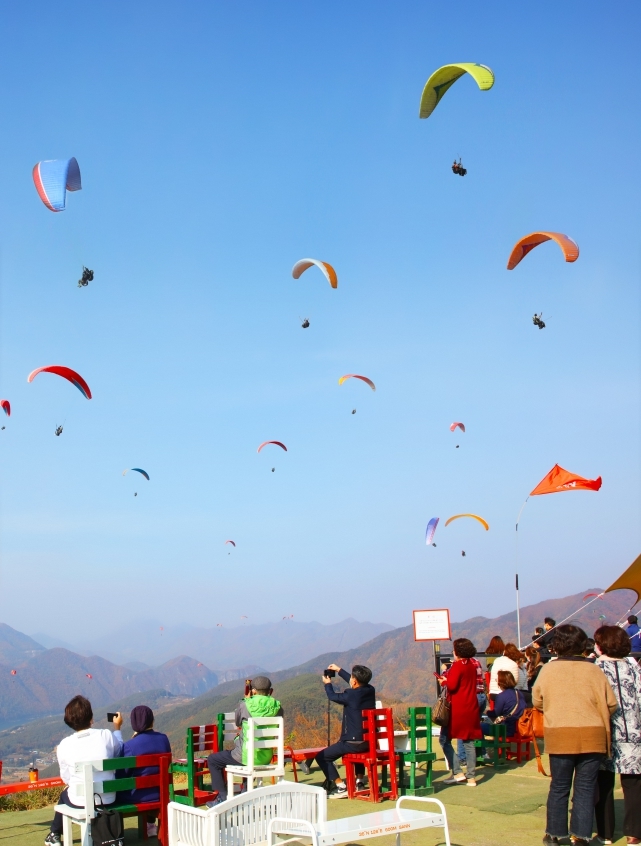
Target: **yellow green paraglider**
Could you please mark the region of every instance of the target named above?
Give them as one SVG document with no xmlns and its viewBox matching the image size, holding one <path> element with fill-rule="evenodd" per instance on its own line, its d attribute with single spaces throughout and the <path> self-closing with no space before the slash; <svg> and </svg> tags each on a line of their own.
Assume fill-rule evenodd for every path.
<svg viewBox="0 0 641 846">
<path fill-rule="evenodd" d="M 419 118 L 424 119 L 430 116 L 444 95 L 457 80 L 466 73 L 470 74 L 482 91 L 488 90 L 494 85 L 494 75 L 489 67 L 476 63 L 454 63 L 440 68 L 433 73 L 428 80 L 423 90 L 420 103 Z"/>
</svg>

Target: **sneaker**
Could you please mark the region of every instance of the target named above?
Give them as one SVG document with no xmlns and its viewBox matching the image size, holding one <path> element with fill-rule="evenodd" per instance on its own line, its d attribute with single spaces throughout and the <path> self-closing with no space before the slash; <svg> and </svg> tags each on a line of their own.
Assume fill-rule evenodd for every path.
<svg viewBox="0 0 641 846">
<path fill-rule="evenodd" d="M 357 790 L 363 790 L 367 789 L 367 783 L 365 779 L 356 779 L 355 785 Z"/>
<path fill-rule="evenodd" d="M 226 801 L 227 797 L 218 796 L 215 800 L 210 801 L 206 803 L 206 807 L 211 808 L 213 808 Z"/>
<path fill-rule="evenodd" d="M 307 760 L 302 760 L 304 761 L 299 762 L 297 766 L 305 775 L 310 775 L 311 773 L 310 769 L 310 765 Z"/>
<path fill-rule="evenodd" d="M 493 763 L 493 758 L 490 754 L 486 753 L 487 754 L 484 754 L 482 759 L 484 764 L 485 763 Z"/>
<path fill-rule="evenodd" d="M 147 823 L 147 837 L 157 837 L 158 831 L 158 826 L 154 823 Z"/>
<path fill-rule="evenodd" d="M 553 844 L 560 844 L 560 838 L 552 836 L 546 833 L 542 841 L 545 846 L 553 846 Z"/>
<path fill-rule="evenodd" d="M 329 798 L 336 799 L 347 798 L 348 794 L 347 787 L 348 786 L 344 783 L 336 786 L 334 791 L 329 794 Z"/>
<path fill-rule="evenodd" d="M 59 846 L 62 844 L 62 839 L 60 835 L 51 831 L 47 836 L 44 842 L 46 846 L 52 846 L 52 844 L 56 844 Z"/>
<path fill-rule="evenodd" d="M 450 777 L 442 781 L 441 783 L 446 785 L 461 784 L 466 783 L 467 779 L 463 773 L 458 773 L 460 774 L 450 776 Z"/>
<path fill-rule="evenodd" d="M 603 846 L 612 846 L 612 840 L 606 839 L 598 836 L 595 838 L 598 843 L 603 844 Z"/>
<path fill-rule="evenodd" d="M 467 778 L 466 781 L 467 786 L 474 787 L 478 786 L 477 785 L 475 778 Z"/>
</svg>

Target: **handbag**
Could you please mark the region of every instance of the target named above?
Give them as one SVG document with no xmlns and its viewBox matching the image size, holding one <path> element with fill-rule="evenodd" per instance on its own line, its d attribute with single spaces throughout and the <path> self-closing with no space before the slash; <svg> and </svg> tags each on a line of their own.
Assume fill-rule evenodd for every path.
<svg viewBox="0 0 641 846">
<path fill-rule="evenodd" d="M 537 768 L 540 774 L 549 777 L 545 771 L 542 764 L 541 754 L 537 742 L 537 738 L 542 738 L 544 734 L 543 727 L 543 713 L 537 709 L 533 708 L 526 708 L 517 722 L 517 730 L 519 735 L 525 739 L 533 742 L 537 763 Z"/>
<path fill-rule="evenodd" d="M 91 821 L 91 835 L 94 846 L 124 846 L 124 827 L 122 815 L 117 811 L 95 805 L 96 815 Z"/>
<path fill-rule="evenodd" d="M 447 697 L 447 691 L 445 688 L 441 693 L 434 706 L 432 709 L 432 722 L 436 725 L 443 727 L 447 727 L 450 721 L 451 705 Z"/>
</svg>

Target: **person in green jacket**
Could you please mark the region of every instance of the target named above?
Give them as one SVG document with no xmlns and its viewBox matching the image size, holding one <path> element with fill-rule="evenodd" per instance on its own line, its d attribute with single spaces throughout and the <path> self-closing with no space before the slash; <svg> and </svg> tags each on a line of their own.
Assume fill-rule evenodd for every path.
<svg viewBox="0 0 641 846">
<path fill-rule="evenodd" d="M 250 693 L 241 700 L 235 710 L 235 723 L 239 730 L 232 750 L 225 750 L 208 755 L 208 767 L 211 775 L 212 791 L 218 791 L 217 799 L 207 803 L 207 807 L 213 807 L 227 800 L 227 789 L 224 771 L 227 765 L 247 765 L 247 744 L 248 720 L 252 718 L 276 716 L 283 716 L 283 710 L 280 702 L 272 696 L 273 691 L 270 679 L 263 676 L 258 676 L 252 680 Z M 254 764 L 259 766 L 269 764 L 272 759 L 272 749 L 256 749 L 254 753 Z"/>
</svg>

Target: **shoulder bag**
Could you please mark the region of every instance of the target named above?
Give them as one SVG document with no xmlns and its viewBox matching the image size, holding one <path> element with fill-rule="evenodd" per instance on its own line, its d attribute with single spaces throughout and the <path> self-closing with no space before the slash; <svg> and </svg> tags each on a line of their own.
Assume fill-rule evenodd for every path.
<svg viewBox="0 0 641 846">
<path fill-rule="evenodd" d="M 432 709 L 432 722 L 436 725 L 443 727 L 448 727 L 450 720 L 451 706 L 449 701 L 447 698 L 447 689 L 444 688 Z"/>
</svg>

